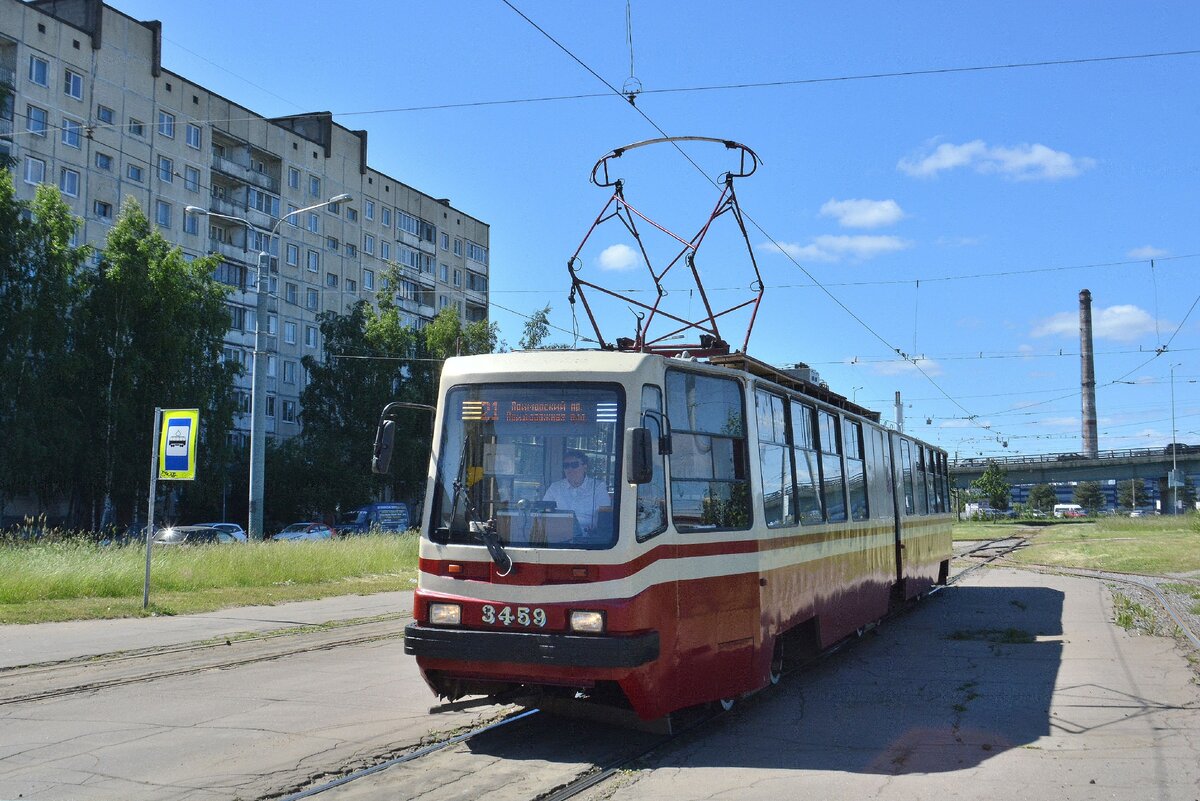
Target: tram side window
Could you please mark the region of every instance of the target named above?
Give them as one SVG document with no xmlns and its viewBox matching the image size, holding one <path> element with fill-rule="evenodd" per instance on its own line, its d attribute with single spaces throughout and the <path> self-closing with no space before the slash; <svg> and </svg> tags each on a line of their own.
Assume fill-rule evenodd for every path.
<svg viewBox="0 0 1200 801">
<path fill-rule="evenodd" d="M 950 501 L 947 462 L 947 457 L 945 453 L 939 453 L 938 457 L 939 461 L 940 501 L 939 511 L 944 513 L 950 511 Z"/>
<path fill-rule="evenodd" d="M 905 511 L 906 516 L 915 514 L 912 458 L 910 441 L 903 439 L 900 442 L 902 473 L 902 480 L 904 489 Z"/>
<path fill-rule="evenodd" d="M 866 472 L 866 465 L 863 452 L 862 430 L 860 422 L 843 418 L 843 442 L 846 459 L 846 468 L 849 493 L 851 516 L 853 520 L 865 520 L 869 518 Z"/>
<path fill-rule="evenodd" d="M 845 491 L 842 476 L 842 446 L 837 417 L 829 412 L 818 411 L 818 431 L 821 454 L 822 484 L 822 492 L 828 521 L 839 522 L 847 520 Z"/>
<path fill-rule="evenodd" d="M 671 458 L 671 502 L 673 523 L 681 531 L 750 528 L 752 518 L 748 472 L 748 455 L 744 405 L 740 383 L 736 381 L 677 370 L 667 372 L 667 393 L 668 413 L 672 427 L 673 452 Z"/>
<path fill-rule="evenodd" d="M 796 475 L 796 513 L 802 524 L 814 524 L 823 522 L 824 517 L 822 509 L 820 467 L 819 455 L 816 442 L 816 433 L 815 409 L 802 403 L 791 402 L 791 429 Z"/>
<path fill-rule="evenodd" d="M 930 513 L 942 512 L 942 487 L 940 471 L 940 459 L 938 454 L 931 449 L 927 449 L 927 463 L 929 474 L 930 500 Z"/>
<path fill-rule="evenodd" d="M 666 496 L 665 475 L 662 455 L 658 453 L 653 461 L 653 476 L 650 482 L 638 485 L 636 515 L 636 534 L 639 541 L 646 539 L 662 532 L 666 527 Z M 642 391 L 642 411 L 652 410 L 662 412 L 662 395 L 660 387 L 645 385 Z M 649 426 L 656 451 L 660 436 L 663 432 L 658 431 L 661 418 L 645 418 L 643 424 Z"/>
<path fill-rule="evenodd" d="M 925 450 L 921 445 L 915 445 L 914 481 L 916 492 L 916 514 L 923 515 L 928 513 L 927 498 L 926 466 L 924 456 Z"/>
<path fill-rule="evenodd" d="M 785 403 L 784 398 L 759 390 L 756 394 L 756 404 L 764 518 L 767 526 L 771 528 L 795 524 L 795 505 L 793 501 L 793 481 L 791 456 L 787 438 Z"/>
</svg>

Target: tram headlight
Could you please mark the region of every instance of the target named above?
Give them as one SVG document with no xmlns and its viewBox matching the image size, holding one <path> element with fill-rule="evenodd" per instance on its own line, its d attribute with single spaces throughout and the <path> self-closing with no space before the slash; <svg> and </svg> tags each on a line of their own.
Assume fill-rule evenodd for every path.
<svg viewBox="0 0 1200 801">
<path fill-rule="evenodd" d="M 574 610 L 570 612 L 569 623 L 572 631 L 583 633 L 603 633 L 604 629 L 604 616 L 603 612 L 597 611 L 584 611 Z"/>
<path fill-rule="evenodd" d="M 457 604 L 439 603 L 431 603 L 429 606 L 429 621 L 430 625 L 456 626 L 461 624 L 461 606 Z"/>
</svg>

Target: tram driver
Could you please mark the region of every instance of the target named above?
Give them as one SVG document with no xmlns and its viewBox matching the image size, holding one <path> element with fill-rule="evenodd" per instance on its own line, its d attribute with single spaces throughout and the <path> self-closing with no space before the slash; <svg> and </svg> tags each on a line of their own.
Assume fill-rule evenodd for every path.
<svg viewBox="0 0 1200 801">
<path fill-rule="evenodd" d="M 589 457 L 581 451 L 572 449 L 565 452 L 562 464 L 564 478 L 551 484 L 544 495 L 543 501 L 554 502 L 556 511 L 573 511 L 578 528 L 577 532 L 590 537 L 595 531 L 598 513 L 611 509 L 612 499 L 605 485 L 600 481 L 587 475 Z"/>
</svg>

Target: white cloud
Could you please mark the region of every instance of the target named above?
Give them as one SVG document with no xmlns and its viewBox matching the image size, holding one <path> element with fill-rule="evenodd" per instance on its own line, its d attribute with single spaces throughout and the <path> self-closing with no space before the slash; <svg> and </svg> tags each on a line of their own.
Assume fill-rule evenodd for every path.
<svg viewBox="0 0 1200 801">
<path fill-rule="evenodd" d="M 1077 176 L 1095 165 L 1095 160 L 1087 157 L 1076 157 L 1041 144 L 1023 144 L 1012 146 L 989 145 L 980 139 L 959 145 L 947 143 L 938 144 L 933 150 L 902 158 L 897 166 L 901 171 L 915 177 L 931 177 L 944 171 L 966 167 L 982 174 L 999 174 L 1014 181 L 1037 180 L 1055 180 Z"/>
<path fill-rule="evenodd" d="M 1145 259 L 1162 258 L 1169 255 L 1169 251 L 1149 245 L 1147 245 L 1130 250 L 1127 254 L 1129 258 L 1136 259 Z"/>
<path fill-rule="evenodd" d="M 876 228 L 895 224 L 906 216 L 897 202 L 893 200 L 881 200 L 858 199 L 842 200 L 831 199 L 821 206 L 820 212 L 822 216 L 835 218 L 842 227 L 851 228 Z"/>
<path fill-rule="evenodd" d="M 598 262 L 601 269 L 611 271 L 627 271 L 637 266 L 639 260 L 637 252 L 629 246 L 624 244 L 615 244 L 606 248 L 599 254 Z"/>
<path fill-rule="evenodd" d="M 887 376 L 906 375 L 921 372 L 931 377 L 941 375 L 942 371 L 940 364 L 933 360 L 919 357 L 910 360 L 902 360 L 898 358 L 892 361 L 869 363 L 868 368 L 877 375 Z"/>
<path fill-rule="evenodd" d="M 761 243 L 759 249 L 767 251 L 781 251 L 797 259 L 813 261 L 836 262 L 846 259 L 861 261 L 883 254 L 903 250 L 912 246 L 912 242 L 893 236 L 863 235 L 852 236 L 840 235 L 822 235 L 814 238 L 807 246 L 796 243 Z"/>
<path fill-rule="evenodd" d="M 1132 342 L 1144 335 L 1155 332 L 1155 320 L 1150 314 L 1136 306 L 1129 304 L 1093 309 L 1093 334 L 1095 339 L 1106 339 L 1122 342 Z M 1036 325 L 1031 335 L 1037 337 L 1059 335 L 1077 338 L 1079 333 L 1078 313 L 1062 312 L 1045 319 Z"/>
</svg>

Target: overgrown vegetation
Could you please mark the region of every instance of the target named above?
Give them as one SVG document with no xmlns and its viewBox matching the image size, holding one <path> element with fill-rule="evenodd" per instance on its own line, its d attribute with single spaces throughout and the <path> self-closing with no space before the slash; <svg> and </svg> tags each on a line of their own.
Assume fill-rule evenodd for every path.
<svg viewBox="0 0 1200 801">
<path fill-rule="evenodd" d="M 1027 563 L 1157 575 L 1162 575 L 1200 570 L 1200 526 L 1196 515 L 1139 518 L 1117 517 L 1095 518 L 1083 523 L 1050 526 L 1039 529 L 1029 528 L 1023 533 L 1030 538 L 1029 546 L 1013 554 L 1013 560 Z"/>
<path fill-rule="evenodd" d="M 1152 634 L 1156 633 L 1157 628 L 1154 615 L 1150 608 L 1133 600 L 1129 597 L 1121 593 L 1113 593 L 1115 621 L 1118 625 L 1127 630 L 1139 630 Z"/>
</svg>

